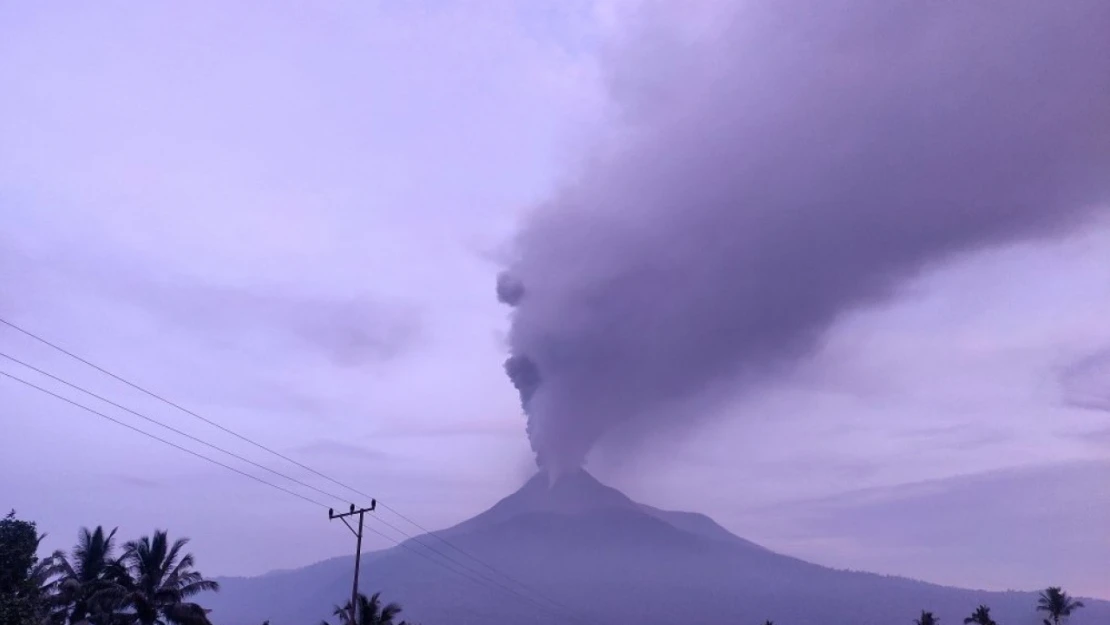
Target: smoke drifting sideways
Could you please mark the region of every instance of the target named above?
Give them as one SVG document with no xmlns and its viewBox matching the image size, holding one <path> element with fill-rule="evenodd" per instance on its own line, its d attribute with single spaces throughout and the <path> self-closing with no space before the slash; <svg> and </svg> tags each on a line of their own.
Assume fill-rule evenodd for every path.
<svg viewBox="0 0 1110 625">
<path fill-rule="evenodd" d="M 583 159 L 580 175 L 527 217 L 513 242 L 513 254 L 498 282 L 498 298 L 513 307 L 507 367 L 529 419 L 528 435 L 541 467 L 556 474 L 579 466 L 601 436 L 615 450 L 636 444 L 613 433 L 633 429 L 650 432 L 691 426 L 690 401 L 706 402 L 722 385 L 737 393 L 786 370 L 817 349 L 825 332 L 845 313 L 891 299 L 908 279 L 952 257 L 1022 240 L 1065 235 L 1106 210 L 1110 194 L 1110 6 L 1106 0 L 971 2 L 921 2 L 917 0 L 786 0 L 741 5 L 720 30 L 693 43 L 660 43 L 659 28 L 670 16 L 645 17 L 650 33 L 612 57 L 608 75 L 612 98 L 622 115 L 622 128 Z M 663 12 L 680 6 L 661 2 Z"/>
</svg>

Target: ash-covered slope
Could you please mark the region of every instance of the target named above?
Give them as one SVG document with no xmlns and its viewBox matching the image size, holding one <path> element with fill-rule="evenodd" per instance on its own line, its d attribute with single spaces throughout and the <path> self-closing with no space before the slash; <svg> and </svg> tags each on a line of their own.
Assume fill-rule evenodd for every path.
<svg viewBox="0 0 1110 625">
<path fill-rule="evenodd" d="M 705 538 L 763 549 L 729 532 L 704 514 L 663 510 L 635 502 L 619 491 L 598 481 L 584 470 L 580 470 L 551 483 L 544 474 L 537 474 L 516 492 L 500 501 L 488 510 L 438 534 L 445 537 L 477 531 L 524 515 L 546 513 L 573 517 L 605 512 L 620 511 L 645 513 L 679 530 Z"/>
<path fill-rule="evenodd" d="M 363 587 L 367 592 L 379 590 L 405 606 L 407 619 L 426 625 L 600 623 L 651 625 L 694 623 L 707 625 L 770 620 L 785 624 L 851 625 L 908 622 L 923 608 L 936 612 L 944 622 L 960 622 L 979 602 L 990 605 L 997 621 L 1009 625 L 1038 625 L 1033 593 L 991 593 L 941 587 L 916 581 L 829 569 L 777 554 L 731 534 L 704 515 L 659 510 L 638 503 L 582 472 L 564 476 L 552 485 L 540 475 L 480 515 L 438 533 L 453 545 L 481 560 L 480 564 L 428 535 L 399 547 L 364 556 Z M 256 625 L 267 619 L 275 625 L 317 623 L 349 593 L 352 557 L 249 579 L 224 579 L 222 593 L 205 598 L 218 625 Z M 1072 619 L 1071 625 L 1105 623 L 1110 617 L 1110 603 L 1093 601 Z M 428 560 L 436 560 L 460 573 L 452 573 Z"/>
</svg>

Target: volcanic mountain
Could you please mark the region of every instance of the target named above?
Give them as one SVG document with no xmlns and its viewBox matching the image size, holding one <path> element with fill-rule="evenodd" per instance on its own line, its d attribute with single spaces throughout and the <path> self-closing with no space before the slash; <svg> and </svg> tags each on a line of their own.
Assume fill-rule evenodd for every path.
<svg viewBox="0 0 1110 625">
<path fill-rule="evenodd" d="M 957 623 L 981 603 L 989 605 L 996 620 L 1007 625 L 1036 625 L 1036 593 L 975 591 L 944 587 L 907 579 L 829 569 L 773 552 L 736 536 L 702 514 L 661 510 L 635 502 L 580 470 L 552 482 L 540 474 L 483 513 L 450 528 L 363 557 L 366 590 L 381 590 L 388 600 L 402 602 L 407 620 L 427 625 L 620 624 L 650 625 L 760 623 L 847 625 L 907 623 L 924 608 L 935 612 L 943 622 Z M 330 615 L 330 607 L 348 596 L 353 557 L 345 557 L 253 578 L 222 578 L 223 592 L 203 598 L 212 609 L 213 622 L 223 625 L 257 625 L 267 619 L 275 625 L 311 625 Z M 1087 601 L 1088 607 L 1073 617 L 1073 625 L 1110 621 L 1110 602 Z M 432 558 L 461 573 L 453 573 L 428 560 Z"/>
</svg>

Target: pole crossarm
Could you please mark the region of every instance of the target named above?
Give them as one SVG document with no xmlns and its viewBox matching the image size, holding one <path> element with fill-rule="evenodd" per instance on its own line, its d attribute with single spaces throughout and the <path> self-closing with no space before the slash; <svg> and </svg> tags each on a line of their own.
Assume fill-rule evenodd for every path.
<svg viewBox="0 0 1110 625">
<path fill-rule="evenodd" d="M 373 512 L 376 508 L 376 500 L 371 498 L 371 505 L 367 508 L 356 509 L 355 504 L 351 504 L 348 512 L 336 514 L 333 508 L 329 508 L 328 515 L 329 520 L 340 519 L 356 537 L 356 544 L 355 565 L 351 600 L 350 617 L 352 625 L 358 622 L 357 615 L 358 596 L 362 538 L 363 536 L 364 516 L 366 512 Z M 358 516 L 358 527 L 357 531 L 348 523 L 346 517 Z"/>
<path fill-rule="evenodd" d="M 329 519 L 340 519 L 362 513 L 375 511 L 376 507 L 376 499 L 372 499 L 370 507 L 366 508 L 356 509 L 352 503 L 349 511 L 344 513 L 336 514 L 332 508 L 329 508 Z"/>
</svg>

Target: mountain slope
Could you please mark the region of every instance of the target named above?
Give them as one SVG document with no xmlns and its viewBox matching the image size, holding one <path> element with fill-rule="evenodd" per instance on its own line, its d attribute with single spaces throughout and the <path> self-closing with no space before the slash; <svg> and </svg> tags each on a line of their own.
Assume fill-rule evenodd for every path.
<svg viewBox="0 0 1110 625">
<path fill-rule="evenodd" d="M 663 511 L 639 504 L 581 471 L 551 484 L 539 476 L 480 515 L 439 533 L 454 545 L 482 560 L 478 564 L 430 537 L 364 556 L 364 589 L 383 591 L 387 597 L 406 606 L 405 617 L 429 625 L 444 625 L 589 622 L 647 625 L 683 623 L 720 624 L 771 619 L 784 624 L 852 624 L 909 622 L 923 607 L 935 611 L 944 622 L 960 622 L 978 603 L 990 604 L 998 622 L 1008 625 L 1037 625 L 1034 593 L 990 593 L 941 587 L 911 580 L 828 569 L 775 553 L 735 536 L 703 515 Z M 206 599 L 220 625 L 257 625 L 268 618 L 274 625 L 315 624 L 349 592 L 352 558 L 338 558 L 300 569 L 249 579 L 224 579 L 224 592 Z M 1072 625 L 1107 622 L 1110 603 L 1093 601 L 1072 619 Z M 479 584 L 427 561 L 444 559 L 425 546 L 448 556 L 447 566 L 487 581 Z M 527 585 L 526 589 L 488 569 L 486 564 Z M 538 589 L 544 598 L 533 595 L 529 589 Z"/>
</svg>

